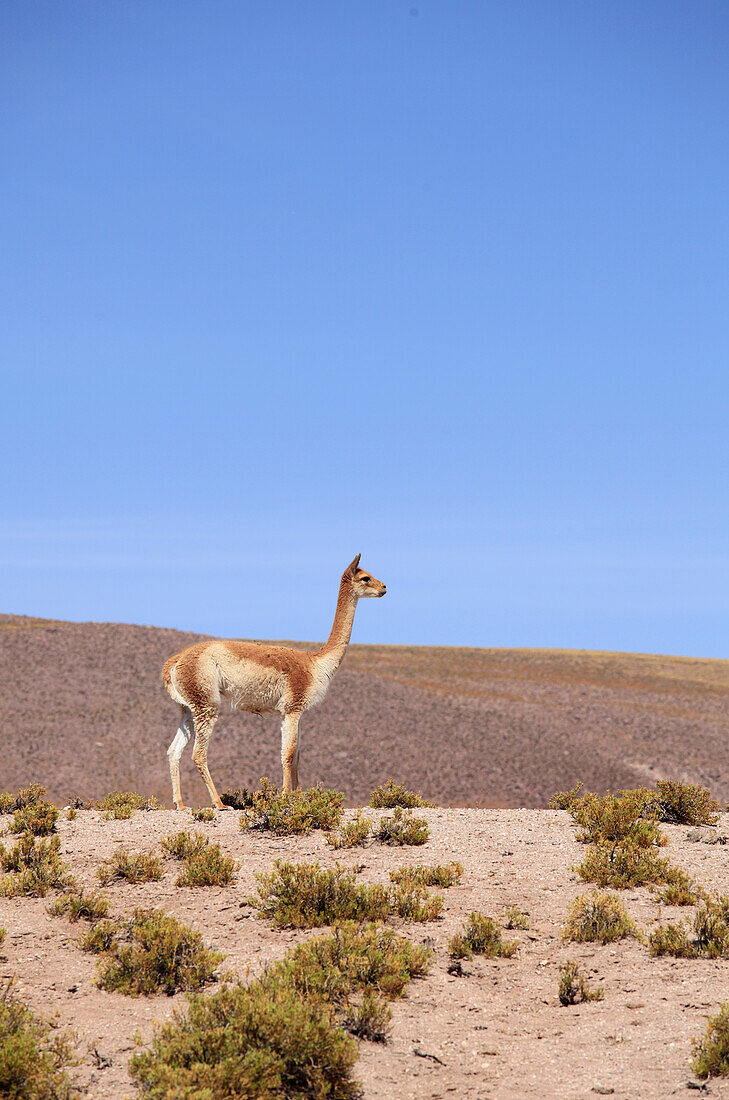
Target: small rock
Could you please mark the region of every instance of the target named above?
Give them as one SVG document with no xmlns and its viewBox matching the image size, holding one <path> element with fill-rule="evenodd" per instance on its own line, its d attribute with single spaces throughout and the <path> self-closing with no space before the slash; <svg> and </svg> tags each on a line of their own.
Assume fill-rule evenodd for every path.
<svg viewBox="0 0 729 1100">
<path fill-rule="evenodd" d="M 729 837 L 725 834 L 720 833 L 716 827 L 712 826 L 702 826 L 690 830 L 686 835 L 687 840 L 693 842 L 700 842 L 710 844 L 720 844 L 725 845 Z"/>
</svg>

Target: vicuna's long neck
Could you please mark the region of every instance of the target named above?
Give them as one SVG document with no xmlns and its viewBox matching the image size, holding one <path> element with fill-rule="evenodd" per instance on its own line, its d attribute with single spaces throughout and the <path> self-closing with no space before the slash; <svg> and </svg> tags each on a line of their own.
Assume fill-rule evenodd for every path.
<svg viewBox="0 0 729 1100">
<path fill-rule="evenodd" d="M 318 651 L 317 656 L 323 658 L 328 658 L 328 662 L 333 666 L 330 675 L 337 669 L 343 658 L 350 640 L 357 601 L 353 594 L 351 582 L 348 578 L 344 577 L 341 582 L 339 590 L 335 615 L 329 638 L 323 647 Z"/>
</svg>

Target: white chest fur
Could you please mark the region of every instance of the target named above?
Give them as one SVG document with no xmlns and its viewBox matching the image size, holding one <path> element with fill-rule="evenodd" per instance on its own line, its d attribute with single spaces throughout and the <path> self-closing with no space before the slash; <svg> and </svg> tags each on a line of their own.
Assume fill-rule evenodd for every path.
<svg viewBox="0 0 729 1100">
<path fill-rule="evenodd" d="M 307 696 L 307 707 L 314 706 L 323 700 L 329 687 L 332 678 L 338 666 L 339 662 L 334 655 L 326 655 L 321 657 L 317 657 L 313 663 L 312 672 L 312 684 Z"/>
</svg>

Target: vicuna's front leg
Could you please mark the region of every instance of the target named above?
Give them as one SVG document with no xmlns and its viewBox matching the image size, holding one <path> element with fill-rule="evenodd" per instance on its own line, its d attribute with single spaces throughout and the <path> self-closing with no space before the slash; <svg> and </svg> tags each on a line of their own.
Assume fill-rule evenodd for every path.
<svg viewBox="0 0 729 1100">
<path fill-rule="evenodd" d="M 210 717 L 206 715 L 202 716 L 195 714 L 195 742 L 193 750 L 193 760 L 198 769 L 211 797 L 212 805 L 220 809 L 226 809 L 219 796 L 207 766 L 207 751 L 210 737 L 217 715 Z"/>
<path fill-rule="evenodd" d="M 289 792 L 292 788 L 292 779 L 294 788 L 298 783 L 297 752 L 299 713 L 293 713 L 285 716 L 282 723 L 282 745 L 281 752 L 283 775 L 283 790 Z"/>
</svg>

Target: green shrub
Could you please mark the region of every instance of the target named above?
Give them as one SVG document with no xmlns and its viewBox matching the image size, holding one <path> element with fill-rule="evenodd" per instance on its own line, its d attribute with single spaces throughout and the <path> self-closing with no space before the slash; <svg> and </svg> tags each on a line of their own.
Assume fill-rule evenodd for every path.
<svg viewBox="0 0 729 1100">
<path fill-rule="evenodd" d="M 600 942 L 604 944 L 628 937 L 640 938 L 640 934 L 619 898 L 613 894 L 593 891 L 576 898 L 570 907 L 567 920 L 562 931 L 562 939 L 578 942 Z"/>
<path fill-rule="evenodd" d="M 234 883 L 239 865 L 232 857 L 223 854 L 218 843 L 213 844 L 209 843 L 206 847 L 193 853 L 185 860 L 182 872 L 175 882 L 178 887 L 188 886 L 192 887 L 225 886 Z"/>
<path fill-rule="evenodd" d="M 435 920 L 440 916 L 443 906 L 443 898 L 439 895 L 432 896 L 425 887 L 411 881 L 403 881 L 393 885 L 390 890 L 390 904 L 392 912 L 403 919 L 410 922 L 423 922 Z"/>
<path fill-rule="evenodd" d="M 215 811 L 210 807 L 198 807 L 193 813 L 194 820 L 205 823 L 209 823 L 215 821 Z"/>
<path fill-rule="evenodd" d="M 383 816 L 373 834 L 376 840 L 391 846 L 420 845 L 424 844 L 430 835 L 427 820 L 412 817 L 412 811 L 399 808 L 395 809 L 392 817 Z"/>
<path fill-rule="evenodd" d="M 30 833 L 25 833 L 10 851 L 0 844 L 0 865 L 6 874 L 0 880 L 0 894 L 10 897 L 20 895 L 43 897 L 52 889 L 63 889 L 73 881 L 68 867 L 60 858 L 60 839 L 57 835 L 47 839 L 38 839 Z"/>
<path fill-rule="evenodd" d="M 359 1052 L 356 1041 L 334 1022 L 331 1006 L 303 997 L 286 985 L 271 990 L 257 982 L 247 987 L 241 985 L 225 986 L 210 997 L 192 996 L 187 1015 L 178 1014 L 156 1031 L 151 1050 L 132 1056 L 129 1072 L 149 1099 L 229 1100 L 234 1097 L 258 1100 L 356 1100 L 362 1092 L 351 1074 Z"/>
<path fill-rule="evenodd" d="M 86 894 L 78 890 L 71 890 L 62 894 L 47 908 L 47 912 L 52 915 L 65 915 L 72 923 L 82 919 L 92 922 L 99 920 L 107 915 L 109 904 L 108 900 L 101 892 Z"/>
<path fill-rule="evenodd" d="M 253 803 L 253 795 L 248 792 L 246 788 L 238 788 L 234 790 L 230 789 L 223 792 L 220 797 L 223 804 L 239 811 L 252 807 Z M 271 782 L 266 779 L 261 782 Z"/>
<path fill-rule="evenodd" d="M 604 995 L 602 987 L 598 987 L 594 990 L 590 990 L 587 978 L 581 971 L 577 963 L 568 959 L 565 964 L 560 967 L 560 977 L 558 991 L 559 1002 L 564 1006 L 573 1005 L 577 1003 L 602 1000 Z"/>
<path fill-rule="evenodd" d="M 504 928 L 511 930 L 517 929 L 524 930 L 529 928 L 529 914 L 514 906 L 506 910 L 502 923 Z"/>
<path fill-rule="evenodd" d="M 577 834 L 577 840 L 584 843 L 594 843 L 632 841 L 643 848 L 667 843 L 657 829 L 658 811 L 652 794 L 646 787 L 633 790 L 624 790 L 613 796 L 609 791 L 604 797 L 589 792 L 571 803 L 567 808 L 574 821 L 580 828 Z"/>
<path fill-rule="evenodd" d="M 56 831 L 55 827 L 59 812 L 57 808 L 46 802 L 31 803 L 16 810 L 10 825 L 10 832 L 15 834 L 27 832 L 37 836 L 43 836 L 50 835 Z"/>
<path fill-rule="evenodd" d="M 0 945 L 1 947 L 4 942 L 7 934 L 7 931 L 4 927 L 0 927 Z"/>
<path fill-rule="evenodd" d="M 695 1075 L 703 1079 L 710 1077 L 729 1075 L 729 1004 L 723 1004 L 716 1015 L 708 1018 L 708 1023 L 705 1035 L 700 1041 L 694 1041 L 695 1055 L 692 1064 Z"/>
<path fill-rule="evenodd" d="M 14 793 L 8 792 L 0 792 L 0 814 L 8 814 L 46 801 L 46 788 L 38 784 L 32 784 L 28 787 L 21 789 Z"/>
<path fill-rule="evenodd" d="M 548 806 L 551 809 L 565 810 L 570 811 L 575 802 L 579 799 L 583 786 L 583 782 L 578 782 L 574 787 L 565 791 L 556 792 L 549 801 Z"/>
<path fill-rule="evenodd" d="M 463 866 L 459 863 L 454 861 L 446 865 L 437 865 L 428 867 L 423 865 L 413 865 L 390 871 L 390 878 L 392 882 L 399 883 L 407 882 L 422 886 L 446 888 L 458 883 L 463 873 Z"/>
<path fill-rule="evenodd" d="M 660 820 L 668 823 L 694 825 L 715 825 L 719 818 L 720 805 L 711 796 L 709 791 L 701 786 L 678 781 L 658 780 L 656 784 L 657 792 L 656 800 L 659 806 Z"/>
<path fill-rule="evenodd" d="M 162 876 L 163 870 L 159 858 L 153 853 L 133 853 L 126 849 L 120 849 L 110 858 L 104 861 L 97 870 L 97 876 L 102 885 L 106 885 L 110 882 L 116 880 L 125 880 L 134 884 L 149 881 L 158 881 Z"/>
<path fill-rule="evenodd" d="M 77 817 L 77 810 L 74 806 L 69 806 L 66 810 L 65 814 L 65 818 L 70 821 L 73 820 Z"/>
<path fill-rule="evenodd" d="M 348 1005 L 341 1022 L 346 1031 L 360 1039 L 385 1043 L 391 1025 L 392 1013 L 386 1001 L 370 990 L 366 990 L 359 998 L 353 998 Z"/>
<path fill-rule="evenodd" d="M 130 818 L 136 810 L 162 810 L 162 804 L 154 797 L 149 798 L 134 792 L 127 792 L 115 791 L 108 794 L 101 800 L 93 800 L 85 805 L 89 808 L 104 811 L 104 819 L 109 820 L 121 820 Z"/>
<path fill-rule="evenodd" d="M 409 808 L 430 807 L 434 805 L 415 792 L 409 790 L 402 784 L 395 784 L 394 780 L 390 778 L 383 784 L 377 787 L 370 795 L 369 806 L 373 808 L 392 808 L 396 807 Z"/>
<path fill-rule="evenodd" d="M 280 791 L 269 779 L 263 778 L 259 789 L 251 797 L 251 806 L 243 809 L 240 820 L 242 830 L 254 828 L 270 831 L 277 835 L 306 835 L 314 829 L 333 830 L 339 823 L 343 813 L 342 805 L 344 797 L 341 793 L 319 787 L 286 792 Z"/>
<path fill-rule="evenodd" d="M 133 996 L 163 993 L 170 995 L 180 991 L 197 991 L 213 980 L 215 970 L 225 956 L 204 946 L 201 935 L 182 924 L 162 910 L 136 908 L 131 918 L 101 921 L 90 928 L 80 942 L 81 948 L 102 955 L 98 984 L 103 990 L 120 992 Z"/>
<path fill-rule="evenodd" d="M 10 980 L 0 988 L 0 1095 L 15 1100 L 69 1100 L 82 1094 L 74 1085 L 65 1070 L 76 1063 L 73 1053 L 73 1041 L 70 1035 L 53 1030 L 48 1024 L 38 1019 L 15 996 Z"/>
<path fill-rule="evenodd" d="M 729 956 L 729 897 L 719 896 L 715 898 L 707 898 L 694 915 L 693 924 L 693 937 L 689 938 L 685 925 L 672 923 L 659 927 L 649 938 L 649 948 L 652 955 L 672 955 L 676 957 L 692 958 L 698 956 L 716 958 Z"/>
<path fill-rule="evenodd" d="M 636 839 L 619 842 L 606 841 L 590 846 L 584 859 L 576 869 L 579 876 L 583 881 L 592 882 L 599 886 L 612 886 L 619 889 L 636 886 L 677 882 L 681 873 L 664 858 L 658 857 L 656 850 Z"/>
<path fill-rule="evenodd" d="M 326 834 L 325 839 L 330 846 L 336 849 L 350 848 L 364 844 L 369 836 L 372 825 L 372 819 L 363 816 L 362 811 L 357 811 L 351 820 L 342 824 L 336 829 Z"/>
<path fill-rule="evenodd" d="M 471 959 L 475 953 L 489 957 L 513 957 L 518 947 L 517 941 L 502 941 L 500 928 L 496 922 L 479 912 L 475 911 L 470 913 L 462 932 L 457 934 L 450 939 L 448 945 L 450 955 L 455 959 Z"/>
<path fill-rule="evenodd" d="M 191 835 L 188 831 L 180 831 L 163 838 L 160 845 L 165 856 L 179 860 L 186 860 L 206 848 L 209 843 L 208 838 L 198 831 Z"/>
<path fill-rule="evenodd" d="M 673 880 L 663 890 L 658 892 L 658 898 L 663 904 L 673 906 L 692 906 L 698 904 L 703 892 L 702 887 L 697 887 L 688 874 L 676 868 Z"/>
<path fill-rule="evenodd" d="M 249 904 L 257 909 L 277 926 L 297 928 L 318 927 L 344 920 L 384 920 L 389 913 L 390 903 L 387 891 L 381 885 L 367 886 L 355 885 L 355 873 L 339 867 L 333 870 L 320 870 L 317 863 L 295 865 L 276 860 L 273 872 L 257 872 L 258 896 L 249 898 Z"/>
<path fill-rule="evenodd" d="M 298 945 L 286 958 L 272 966 L 263 977 L 264 984 L 289 984 L 302 996 L 314 997 L 332 1003 L 338 1008 L 347 1003 L 352 993 L 362 993 L 369 990 L 389 1000 L 400 997 L 409 981 L 426 975 L 433 952 L 398 935 L 392 929 L 373 923 L 360 924 L 351 921 L 336 925 L 331 935 L 317 936 Z"/>
</svg>

